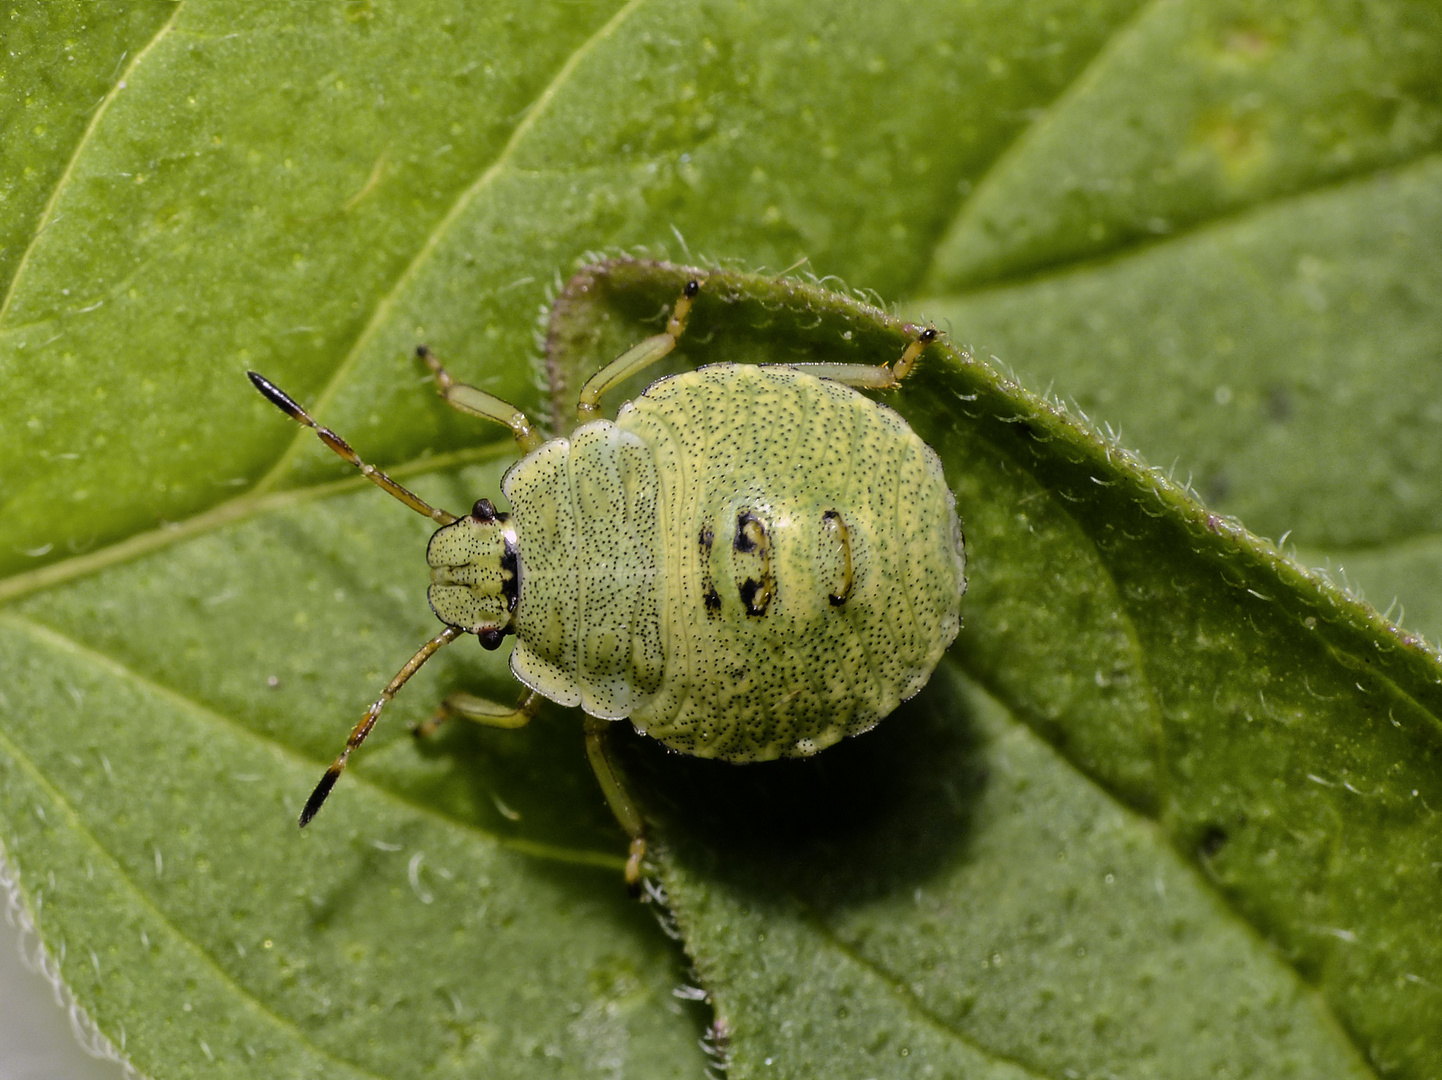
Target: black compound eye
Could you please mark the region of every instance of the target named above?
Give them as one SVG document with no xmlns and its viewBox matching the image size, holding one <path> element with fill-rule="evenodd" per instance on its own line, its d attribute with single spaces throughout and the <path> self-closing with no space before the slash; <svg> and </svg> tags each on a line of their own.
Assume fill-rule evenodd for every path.
<svg viewBox="0 0 1442 1080">
<path fill-rule="evenodd" d="M 493 651 L 500 647 L 505 635 L 501 629 L 490 628 L 476 632 L 478 639 L 482 647 L 488 650 Z"/>
<path fill-rule="evenodd" d="M 689 298 L 693 298 L 699 293 L 700 281 L 693 279 L 688 281 L 683 291 L 684 295 Z"/>
<path fill-rule="evenodd" d="M 496 518 L 496 509 L 489 499 L 483 498 L 475 502 L 472 511 L 472 517 L 482 522 L 493 522 Z"/>
<path fill-rule="evenodd" d="M 930 343 L 936 340 L 940 333 L 933 327 L 929 327 L 923 330 L 918 339 L 925 343 Z"/>
</svg>

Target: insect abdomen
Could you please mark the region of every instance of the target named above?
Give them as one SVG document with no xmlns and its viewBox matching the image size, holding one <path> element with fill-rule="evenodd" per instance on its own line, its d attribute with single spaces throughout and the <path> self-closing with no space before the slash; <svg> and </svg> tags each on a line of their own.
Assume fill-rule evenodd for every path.
<svg viewBox="0 0 1442 1080">
<path fill-rule="evenodd" d="M 631 714 L 637 728 L 686 753 L 738 761 L 809 755 L 849 734 L 866 730 L 922 687 L 959 628 L 959 601 L 966 584 L 959 523 L 937 457 L 894 412 L 841 385 L 792 371 L 720 364 L 657 382 L 618 416 L 617 424 L 651 446 L 660 477 L 664 512 L 666 669 L 658 690 Z"/>
<path fill-rule="evenodd" d="M 517 536 L 521 585 L 516 617 L 517 643 L 510 658 L 513 672 L 527 685 L 562 705 L 580 705 L 588 714 L 615 719 L 627 716 L 660 686 L 665 664 L 662 630 L 664 552 L 658 536 L 660 486 L 654 457 L 643 441 L 606 420 L 579 428 L 569 440 L 553 440 L 511 468 L 502 484 L 511 503 Z"/>
</svg>

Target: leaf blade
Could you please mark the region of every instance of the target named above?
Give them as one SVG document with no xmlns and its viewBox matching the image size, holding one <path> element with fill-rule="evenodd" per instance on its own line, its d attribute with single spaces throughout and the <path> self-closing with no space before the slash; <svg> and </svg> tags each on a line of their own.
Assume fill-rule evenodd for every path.
<svg viewBox="0 0 1442 1080">
<path fill-rule="evenodd" d="M 215 270 L 216 291 L 186 292 L 213 306 L 168 309 L 164 274 L 136 279 L 147 288 L 137 309 L 161 325 L 205 332 L 204 316 L 222 309 L 215 297 L 235 288 L 277 296 L 286 318 L 271 326 L 241 328 L 295 365 L 285 384 L 303 398 L 330 379 L 338 385 L 325 416 L 379 462 L 410 461 L 420 484 L 444 504 L 463 506 L 495 479 L 488 469 L 456 472 L 442 461 L 429 470 L 427 455 L 450 440 L 480 461 L 498 433 L 459 427 L 412 385 L 421 375 L 407 359 L 419 339 L 441 344 L 452 367 L 535 408 L 526 348 L 534 309 L 551 277 L 568 271 L 579 250 L 587 245 L 678 243 L 673 226 L 691 243 L 756 263 L 788 264 L 810 253 L 818 270 L 843 272 L 859 283 L 902 295 L 925 276 L 931 238 L 956 212 L 959 182 L 986 174 L 1026 128 L 1035 111 L 1075 96 L 1073 82 L 1138 7 L 1132 3 L 1057 4 L 1016 13 L 957 12 L 949 5 L 845 8 L 814 38 L 814 12 L 776 3 L 753 11 L 717 5 L 697 11 L 638 4 L 582 58 L 577 51 L 620 7 L 588 6 L 594 21 L 560 36 L 541 34 L 519 53 L 535 64 L 510 82 L 517 108 L 545 92 L 519 88 L 542 85 L 572 59 L 575 78 L 556 91 L 550 109 L 541 109 L 472 214 L 457 214 L 453 229 L 426 232 L 485 167 L 480 159 L 449 174 L 450 190 L 419 191 L 420 206 L 388 205 L 395 218 L 378 254 L 356 241 L 372 239 L 355 227 L 336 248 L 358 263 L 336 271 L 346 288 L 370 282 L 361 303 L 333 325 L 326 343 L 291 346 L 272 330 L 304 326 L 318 289 L 285 296 L 288 248 L 259 236 L 254 245 L 266 258 L 281 256 L 264 283 L 247 282 L 234 265 Z M 147 538 L 132 548 L 111 548 L 53 564 L 58 576 L 10 578 L 17 586 L 1 593 L 27 619 L 40 622 L 212 707 L 240 718 L 248 731 L 309 758 L 317 770 L 334 750 L 334 727 L 356 710 L 354 697 L 389 675 L 396 654 L 410 654 L 428 619 L 416 600 L 420 586 L 395 568 L 417 564 L 420 533 L 374 523 L 381 518 L 323 483 L 342 467 L 309 449 L 270 474 L 278 495 L 228 501 L 223 481 L 239 479 L 239 472 L 219 469 L 205 479 L 215 455 L 202 448 L 193 476 L 210 484 L 157 492 L 137 481 L 109 492 L 121 515 L 53 513 L 25 543 L 52 544 L 52 558 L 84 545 L 90 530 L 110 530 L 105 536 Z M 1105 786 L 1117 803 L 1142 814 L 1166 811 L 1186 856 L 1217 842 L 1207 829 L 1217 821 L 1203 801 L 1175 797 L 1170 780 L 1178 762 L 1205 762 L 1206 740 L 1169 746 L 1179 754 L 1168 758 L 1160 715 L 1188 690 L 1177 671 L 1146 667 L 1168 635 L 1146 609 L 1173 600 L 1160 578 L 1111 573 L 1118 554 L 1099 551 L 1115 497 L 1101 497 L 1088 518 L 1047 485 L 1087 502 L 1097 486 L 1086 476 L 1051 477 L 1030 488 L 1019 478 L 1031 449 L 995 429 L 987 437 L 1004 450 L 986 454 L 947 425 L 970 423 L 961 413 L 941 416 L 941 403 L 923 393 L 904 396 L 901 404 L 967 467 L 975 512 L 969 512 L 986 573 L 976 579 L 974 625 L 964 646 L 971 675 L 1050 741 L 1068 740 L 1066 751 L 1079 773 Z M 408 820 L 417 807 L 433 807 L 428 826 L 468 828 L 509 841 L 508 854 L 534 858 L 558 847 L 595 854 L 600 866 L 617 840 L 564 727 L 545 717 L 531 730 L 504 740 L 466 732 L 448 733 L 439 747 L 412 750 L 400 736 L 399 721 L 422 716 L 447 682 L 505 695 L 504 673 L 461 656 L 412 686 L 373 751 L 361 762 L 353 788 L 338 793 L 355 814 L 389 814 L 387 820 Z M 125 381 L 94 384 L 110 396 L 84 399 L 93 384 L 69 377 L 58 395 L 52 385 L 41 389 L 84 420 L 96 419 L 87 433 L 53 431 L 54 441 L 4 445 L 7 486 L 13 460 L 68 494 L 77 469 L 63 455 L 95 456 L 105 451 L 83 439 L 99 431 L 123 445 L 133 432 L 162 445 L 150 407 L 123 410 Z M 291 432 L 247 392 L 235 366 L 218 365 L 206 398 L 169 402 L 196 408 L 173 432 L 178 448 L 219 447 L 268 467 Z M 1321 967 L 1329 989 L 1374 985 L 1388 976 L 1384 969 L 1367 970 L 1366 950 L 1326 930 L 1344 930 L 1369 948 L 1378 940 L 1369 929 L 1329 918 L 1311 928 L 1276 912 L 1278 886 L 1249 908 L 1259 925 L 1276 923 L 1278 940 Z M 357 110 L 340 118 L 360 135 L 344 153 L 321 156 L 325 193 L 357 201 L 347 213 L 360 213 L 393 176 L 390 159 L 375 153 L 387 133 Z M 1386 626 L 1348 606 L 1323 589 L 1320 612 L 1342 620 L 1339 629 L 1319 620 L 1317 654 L 1277 673 L 1310 676 L 1313 662 L 1332 672 L 1366 653 L 1357 640 L 1388 642 Z M 415 111 L 435 111 L 422 126 L 432 149 L 441 150 L 446 104 L 466 87 L 438 88 L 426 81 L 453 74 L 469 61 L 444 42 L 441 48 L 394 48 L 398 63 L 425 83 Z M 670 1062 L 695 1062 L 682 1051 L 689 1025 L 669 1026 L 663 1015 L 668 964 L 640 946 L 632 956 L 653 1017 L 624 1022 L 654 1033 L 634 1039 L 635 1054 L 673 1050 Z M 1307 583 L 1243 538 L 1208 539 L 1208 527 L 1229 534 L 1230 522 L 1190 519 L 1181 534 L 1228 566 L 1233 557 L 1271 584 L 1280 576 L 1293 592 Z M 1378 751 L 1363 745 L 1342 762 L 1354 773 L 1316 773 L 1335 788 L 1300 778 L 1323 812 L 1355 813 L 1347 781 L 1365 793 L 1374 790 L 1355 782 Z M 1394 1008 L 1397 1026 L 1376 1046 L 1404 1045 L 1411 1014 L 1405 993 L 1426 994 L 1404 967 L 1397 994 L 1337 1005 L 1346 1016 Z M 117 357 L 117 371 L 147 369 L 146 337 L 105 334 L 103 355 L 83 350 L 54 370 L 89 373 L 97 355 Z M 1379 695 L 1427 677 L 1425 663 L 1406 642 L 1380 662 L 1389 672 L 1380 682 L 1361 679 Z M 1355 862 L 1397 860 L 1397 849 L 1352 853 L 1320 862 L 1309 889 L 1325 901 L 1346 889 L 1347 879 L 1328 880 L 1326 871 Z M 1229 890 L 1244 892 L 1249 882 L 1235 879 L 1235 852 L 1248 849 L 1247 828 L 1234 827 L 1216 853 L 1219 881 Z M 194 518 L 180 536 L 138 532 L 179 506 L 184 514 L 207 505 L 223 512 L 212 518 Z M 513 112 L 465 143 L 469 151 L 504 145 L 523 121 Z M 757 1026 L 744 1034 L 753 1050 L 796 1019 L 756 1009 L 749 1014 Z M 293 190 L 280 184 L 251 190 L 264 217 L 293 210 Z M 543 881 L 536 886 L 546 895 L 585 902 L 605 886 L 586 880 L 567 885 Z M 1213 767 L 1196 790 L 1227 794 L 1258 808 L 1270 805 L 1240 784 L 1228 788 Z M 314 135 L 335 151 L 319 112 L 287 128 L 292 150 Z M 857 978 L 900 984 L 904 965 L 883 970 L 858 953 L 845 962 L 873 966 Z M 1385 797 L 1362 802 L 1415 828 L 1415 817 L 1386 790 Z M 352 41 L 373 10 L 362 3 L 345 9 L 359 21 L 317 41 Z M 624 313 L 635 331 L 674 297 L 664 289 L 650 298 L 651 310 Z M 594 938 L 615 937 L 627 916 L 601 913 L 591 923 Z M 118 234 L 144 232 L 145 216 L 118 214 L 102 219 Z M 1260 599 L 1220 590 L 1240 623 Z M 187 58 L 214 56 L 203 49 L 230 48 L 194 35 L 186 40 Z M 393 867 L 385 883 L 418 903 L 407 874 Z M 1436 704 L 1428 697 L 1426 707 L 1398 714 L 1424 731 Z M 1234 673 L 1219 651 L 1205 677 L 1221 684 Z M 607 997 L 604 980 L 592 999 L 621 1007 L 634 996 L 624 989 Z M 1216 570 L 1200 555 L 1185 564 L 1184 581 Z M 417 1061 L 457 1034 L 433 1029 Z M 617 324 L 597 339 L 624 347 L 628 333 Z M 293 549 L 276 577 L 263 554 Z M 418 268 L 388 302 L 375 296 L 390 295 L 408 260 Z M 1308 614 L 1298 610 L 1279 618 L 1289 636 Z M 836 1040 L 821 1049 L 843 1055 L 849 1035 L 842 1024 Z M 1065 553 L 1066 574 L 1053 575 L 1047 552 Z M 1014 520 L 1019 510 L 1044 534 L 1039 541 Z M 285 55 L 287 27 L 274 27 L 276 55 Z M 222 4 L 207 7 L 217 24 L 236 14 Z M 139 873 L 152 853 L 142 848 L 128 856 Z M 60 697 L 45 699 L 46 709 L 61 713 L 70 706 Z M 173 234 L 185 243 L 205 238 L 203 229 Z M 1384 908 L 1389 898 L 1375 893 L 1355 899 Z M 1048 585 L 1064 602 L 1038 597 L 1039 582 Z M 601 1049 L 608 1068 L 617 1060 L 615 1042 Z M 434 42 L 435 25 L 415 34 L 415 42 Z M 310 636 L 293 620 L 298 613 L 311 618 Z M 549 51 L 550 67 L 536 58 L 536 41 Z M 271 691 L 265 676 L 281 672 L 281 688 Z M 16 353 L 6 350 L 7 375 L 17 369 Z M 559 1037 L 584 1043 L 582 1026 Z M 1000 1045 L 1016 1034 L 1003 1031 L 987 1036 Z M 467 102 L 465 116 L 493 115 Z M 26 460 L 35 445 L 53 458 Z M 22 369 L 34 356 L 52 357 L 54 349 L 24 355 Z M 28 419 L 12 400 L 6 415 Z M 187 167 L 179 158 L 169 164 L 177 177 Z M 29 862 L 25 880 L 44 881 Z M 515 894 L 524 897 L 530 886 L 522 875 Z M 1395 513 L 1395 504 L 1381 496 L 1375 504 Z M 1009 646 L 1017 646 L 1017 665 L 1008 667 Z M 361 48 L 349 61 L 381 54 Z M 431 863 L 422 863 L 418 879 L 424 886 Z M 214 86 L 227 89 L 238 82 L 217 77 Z M 817 156 L 829 145 L 837 151 L 834 160 Z M 1342 372 L 1348 386 L 1366 374 Z M 211 823 L 211 835 L 223 836 L 224 823 Z M 295 778 L 303 794 L 313 776 Z M 1399 886 L 1404 894 L 1417 880 L 1414 874 Z M 1260 578 L 1243 578 L 1265 595 Z M 1368 695 L 1340 687 L 1356 701 Z M 415 256 L 435 236 L 429 255 Z M 401 74 L 387 85 L 406 88 Z M 1387 963 L 1410 959 L 1399 950 Z M 157 1053 L 157 1072 L 170 1067 Z M 171 193 L 187 193 L 183 178 Z M 1006 1055 L 987 1045 L 992 1060 Z M 282 907 L 305 906 L 285 897 Z M 355 183 L 340 192 L 339 178 Z M 1201 455 L 1214 452 L 1199 439 Z M 284 138 L 264 144 L 279 150 Z M 37 478 L 34 491 L 49 496 Z M 257 49 L 270 39 L 258 33 Z"/>
<path fill-rule="evenodd" d="M 930 362 L 896 399 L 911 423 L 943 457 L 967 522 L 972 581 L 957 661 L 1069 755 L 1074 767 L 1153 819 L 1169 844 L 1194 859 L 1228 904 L 1294 967 L 1374 1062 L 1425 1075 L 1435 1053 L 1424 1033 L 1442 1021 L 1441 1004 L 1423 986 L 1441 965 L 1430 867 L 1439 853 L 1434 806 L 1442 805 L 1442 671 L 1437 654 L 1230 521 L 1207 511 L 1179 487 L 1114 444 L 1103 442 L 1057 404 L 1036 396 L 966 354 L 938 344 Z M 711 270 L 690 318 L 711 359 L 796 357 L 802 342 L 833 361 L 897 355 L 915 329 L 853 300 L 803 283 Z M 593 279 L 606 275 L 637 311 L 699 271 L 663 265 L 622 262 L 594 270 L 567 313 L 581 323 L 585 304 L 596 304 L 614 322 L 624 311 Z M 1111 722 L 1115 683 L 1141 682 L 1151 719 L 1117 732 Z M 1051 596 L 1090 598 L 1105 609 L 1089 623 L 1047 613 Z M 1070 679 L 1048 679 L 1061 635 L 1082 638 Z M 1131 672 L 1116 671 L 1117 646 L 1106 626 L 1119 620 L 1139 662 Z M 824 1045 L 857 1047 L 821 1006 L 806 1015 L 825 1029 Z M 665 814 L 679 845 L 704 848 L 685 812 Z M 900 836 L 925 835 L 931 823 L 924 813 L 891 825 Z M 766 845 L 753 839 L 733 859 L 764 861 Z M 857 861 L 860 829 L 833 839 Z M 714 960 L 739 971 L 745 955 Z M 688 894 L 676 896 L 685 923 Z M 689 768 L 682 790 L 700 774 Z"/>
</svg>

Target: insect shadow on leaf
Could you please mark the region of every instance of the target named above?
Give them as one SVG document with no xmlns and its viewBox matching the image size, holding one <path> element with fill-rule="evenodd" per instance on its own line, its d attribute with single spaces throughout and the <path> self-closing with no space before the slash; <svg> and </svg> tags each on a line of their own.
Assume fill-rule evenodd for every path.
<svg viewBox="0 0 1442 1080">
<path fill-rule="evenodd" d="M 643 781 L 647 809 L 665 823 L 665 836 L 684 860 L 690 851 L 715 862 L 706 869 L 760 896 L 797 895 L 817 909 L 841 909 L 899 892 L 908 893 L 967 857 L 974 815 L 987 783 L 981 743 L 955 677 L 944 664 L 929 686 L 862 739 L 845 740 L 812 758 L 759 763 L 740 769 L 718 762 L 670 754 L 650 740 L 628 738 L 624 749 L 627 769 Z"/>
</svg>

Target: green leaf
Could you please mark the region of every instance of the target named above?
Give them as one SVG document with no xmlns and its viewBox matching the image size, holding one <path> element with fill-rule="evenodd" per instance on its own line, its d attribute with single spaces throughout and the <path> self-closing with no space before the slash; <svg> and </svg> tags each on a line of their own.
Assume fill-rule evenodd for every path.
<svg viewBox="0 0 1442 1080">
<path fill-rule="evenodd" d="M 1210 503 L 1349 569 L 1377 596 L 1396 590 L 1417 627 L 1442 635 L 1437 551 L 1438 139 L 1437 15 L 1416 5 L 1048 0 L 1007 9 L 941 3 L 796 3 L 215 3 L 50 4 L 7 11 L 0 256 L 0 844 L 44 943 L 86 1013 L 145 1075 L 696 1075 L 705 1023 L 734 1056 L 732 1075 L 1431 1075 L 1439 1070 L 1438 661 L 1376 617 L 991 371 L 942 351 L 894 401 L 943 455 L 967 524 L 972 576 L 963 636 L 930 689 L 876 731 L 804 763 L 738 770 L 675 759 L 636 739 L 628 769 L 664 840 L 663 878 L 713 1016 L 672 996 L 684 958 L 618 882 L 624 845 L 589 774 L 575 717 L 550 712 L 519 733 L 455 727 L 418 746 L 405 733 L 450 687 L 514 694 L 502 661 L 457 644 L 413 679 L 310 830 L 293 827 L 301 801 L 366 703 L 435 627 L 422 599 L 425 524 L 386 502 L 252 393 L 242 371 L 256 367 L 425 497 L 456 509 L 495 489 L 512 445 L 438 403 L 412 353 L 427 341 L 455 372 L 562 428 L 567 413 L 533 362 L 537 310 L 591 249 L 665 250 L 835 275 L 949 322 L 951 332 L 1125 431 L 1127 444 L 1197 477 Z M 876 315 L 829 308 L 821 325 L 789 298 L 760 337 L 743 311 L 695 325 L 691 361 L 846 348 L 888 360 L 899 331 Z M 674 275 L 644 273 L 574 318 L 554 357 L 570 381 L 646 331 L 675 293 Z"/>
<path fill-rule="evenodd" d="M 809 761 L 744 769 L 644 754 L 641 767 L 671 850 L 664 876 L 674 908 L 742 1075 L 906 1074 L 912 1055 L 941 1074 L 1001 1076 L 1140 1073 L 1366 1076 L 1373 1067 L 1418 1076 L 1435 1067 L 1442 1000 L 1426 991 L 1442 969 L 1435 896 L 1442 794 L 1442 666 L 1438 655 L 1110 443 L 1099 441 L 1062 406 L 1031 394 L 969 355 L 942 343 L 924 353 L 925 367 L 890 400 L 941 454 L 967 522 L 970 587 L 954 668 L 881 729 Z M 719 271 L 708 276 L 688 327 L 693 360 L 897 357 L 909 338 L 903 324 L 846 297 L 797 283 Z M 586 275 L 557 308 L 565 317 L 602 326 L 680 292 L 687 270 L 622 263 Z"/>
<path fill-rule="evenodd" d="M 1409 162 L 1438 148 L 1442 110 L 1434 59 L 1442 15 L 1433 7 L 1390 3 L 1269 4 L 1224 0 L 1218 3 L 1156 3 L 1145 7 L 1031 130 L 996 163 L 959 211 L 933 256 L 928 289 L 980 286 L 1136 246 L 1286 196 Z"/>
</svg>

